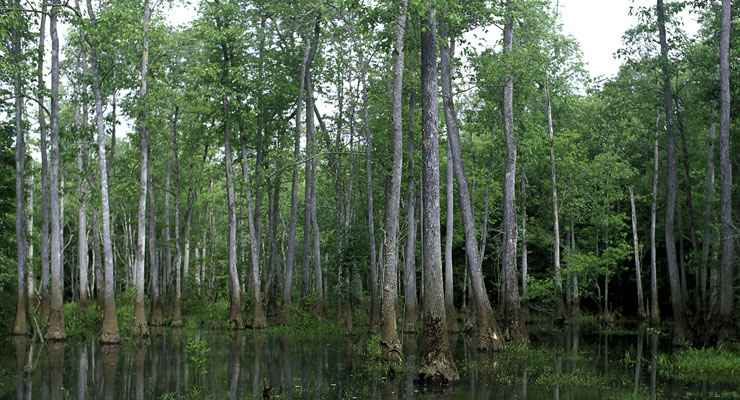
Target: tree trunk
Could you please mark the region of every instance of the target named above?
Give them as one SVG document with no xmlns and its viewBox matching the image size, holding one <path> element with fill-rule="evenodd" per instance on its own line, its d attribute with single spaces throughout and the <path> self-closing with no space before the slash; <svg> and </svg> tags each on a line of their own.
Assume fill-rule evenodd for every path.
<svg viewBox="0 0 740 400">
<path fill-rule="evenodd" d="M 523 311 L 525 319 L 528 314 L 528 253 L 527 229 L 526 188 L 527 180 L 524 169 L 524 165 L 522 163 L 520 175 L 521 183 L 521 212 L 522 216 L 521 231 L 521 253 L 521 268 L 522 290 Z"/>
<path fill-rule="evenodd" d="M 370 297 L 370 314 L 369 319 L 370 331 L 374 332 L 377 330 L 379 310 L 377 298 L 380 296 L 377 285 L 378 280 L 377 261 L 374 223 L 373 186 L 373 135 L 369 126 L 368 115 L 368 86 L 367 67 L 365 66 L 362 71 L 363 79 L 363 128 L 365 132 L 366 146 L 367 204 L 367 215 L 369 250 L 369 281 L 368 290 Z"/>
<path fill-rule="evenodd" d="M 89 147 L 87 137 L 81 137 L 78 141 L 78 153 L 76 157 L 76 162 L 79 176 L 78 187 L 79 192 L 78 223 L 77 255 L 79 279 L 79 303 L 82 308 L 86 307 L 88 302 L 88 262 L 87 209 L 87 202 L 89 194 L 87 178 L 87 162 Z M 82 119 L 80 113 L 80 105 L 78 104 L 75 110 L 75 125 L 78 129 L 78 132 L 87 132 L 87 115 Z"/>
<path fill-rule="evenodd" d="M 50 140 L 51 150 L 49 178 L 50 189 L 51 237 L 51 290 L 49 324 L 47 331 L 47 339 L 54 340 L 61 340 L 65 339 L 63 305 L 62 256 L 61 218 L 59 186 L 60 155 L 59 122 L 59 91 L 60 77 L 59 54 L 59 43 L 57 31 L 57 16 L 59 9 L 59 3 L 55 0 L 52 4 L 50 19 L 50 32 L 52 43 L 51 90 L 51 135 Z M 25 245 L 19 247 L 19 252 L 22 251 L 25 257 Z M 22 274 L 20 283 L 22 287 Z M 20 189 L 22 193 L 22 183 Z"/>
<path fill-rule="evenodd" d="M 398 295 L 397 268 L 398 261 L 397 246 L 397 237 L 399 225 L 399 217 L 403 156 L 403 99 L 404 38 L 405 33 L 407 0 L 400 0 L 400 7 L 395 26 L 395 40 L 393 54 L 392 128 L 392 167 L 390 187 L 386 200 L 385 227 L 386 231 L 383 257 L 385 274 L 382 302 L 382 345 L 383 355 L 386 360 L 401 362 L 401 344 L 398 337 L 396 308 Z"/>
<path fill-rule="evenodd" d="M 452 158 L 453 168 L 458 185 L 459 202 L 461 209 L 464 228 L 466 254 L 468 258 L 468 267 L 476 309 L 478 342 L 477 346 L 479 350 L 500 350 L 503 345 L 503 339 L 498 330 L 483 277 L 471 200 L 467 179 L 465 175 L 462 157 L 457 117 L 452 96 L 450 58 L 449 48 L 446 42 L 446 32 L 442 33 L 443 40 L 440 50 L 440 63 L 442 91 L 445 119 Z M 425 202 L 428 198 L 425 190 L 424 195 Z M 428 214 L 424 213 L 425 222 Z M 427 234 L 425 229 L 424 234 L 426 240 Z M 425 268 L 427 259 L 425 254 Z"/>
<path fill-rule="evenodd" d="M 631 210 L 631 217 L 633 236 L 633 248 L 635 263 L 637 293 L 638 315 L 641 320 L 644 320 L 647 316 L 644 304 L 644 300 L 642 282 L 642 277 L 640 261 L 640 256 L 638 235 L 637 226 L 637 219 L 633 188 L 629 186 Z"/>
<path fill-rule="evenodd" d="M 651 222 L 650 230 L 651 252 L 651 305 L 650 316 L 652 324 L 658 324 L 660 319 L 657 284 L 657 261 L 656 238 L 656 223 L 658 194 L 659 166 L 659 154 L 658 137 L 660 118 L 660 111 L 656 118 L 656 130 L 654 144 L 653 177 L 652 182 Z"/>
<path fill-rule="evenodd" d="M 446 223 L 445 246 L 445 257 L 444 278 L 445 300 L 446 313 L 448 322 L 448 328 L 450 332 L 454 332 L 458 330 L 457 323 L 457 317 L 454 302 L 453 262 L 452 254 L 454 230 L 454 169 L 450 147 L 449 138 L 448 137 L 447 145 L 446 188 Z"/>
<path fill-rule="evenodd" d="M 254 329 L 261 329 L 266 327 L 266 320 L 262 300 L 260 274 L 260 243 L 255 224 L 255 212 L 249 180 L 248 162 L 246 148 L 246 140 L 242 134 L 241 141 L 241 157 L 242 171 L 244 182 L 244 194 L 246 198 L 247 210 L 247 225 L 249 234 L 251 270 L 250 277 L 250 284 L 252 296 L 253 317 L 248 325 Z"/>
<path fill-rule="evenodd" d="M 174 197 L 175 211 L 174 219 L 175 253 L 173 268 L 174 269 L 175 293 L 172 326 L 178 327 L 183 325 L 182 315 L 182 238 L 180 226 L 181 217 L 181 206 L 180 202 L 181 182 L 179 157 L 177 124 L 179 117 L 179 107 L 175 105 L 175 109 L 172 121 L 171 136 L 172 166 L 175 183 L 172 193 Z"/>
<path fill-rule="evenodd" d="M 28 268 L 26 268 L 26 283 L 27 305 L 30 307 L 33 303 L 36 294 L 35 285 L 33 254 L 34 250 L 33 241 L 34 211 L 34 175 L 29 173 L 27 181 L 28 190 L 27 211 L 27 222 L 25 225 L 27 238 L 27 262 Z"/>
<path fill-rule="evenodd" d="M 423 314 L 422 359 L 418 372 L 420 381 L 443 384 L 459 380 L 459 375 L 449 347 L 444 298 L 443 278 L 441 260 L 440 203 L 439 148 L 437 128 L 437 96 L 436 23 L 435 9 L 431 2 L 427 2 L 427 10 L 421 33 L 422 48 L 421 53 L 422 75 L 423 141 L 423 239 L 422 251 L 424 262 L 424 288 Z"/>
<path fill-rule="evenodd" d="M 39 106 L 38 117 L 40 140 L 41 166 L 41 179 L 40 183 L 41 193 L 41 223 L 40 240 L 41 276 L 39 312 L 41 321 L 45 323 L 48 319 L 49 307 L 49 243 L 50 239 L 49 178 L 47 152 L 47 126 L 43 109 Z M 38 47 L 38 60 L 37 71 L 38 101 L 44 103 L 45 84 L 43 62 L 45 51 L 45 33 L 47 2 L 42 2 L 40 28 Z"/>
<path fill-rule="evenodd" d="M 312 252 L 314 271 L 314 291 L 316 294 L 316 310 L 319 314 L 323 314 L 325 306 L 323 276 L 321 265 L 320 240 L 320 232 L 318 223 L 317 206 L 316 171 L 318 154 L 315 136 L 316 132 L 313 114 L 307 112 L 307 130 L 306 137 L 308 162 L 310 163 L 310 171 L 306 174 L 307 184 L 310 188 L 310 202 L 306 203 L 310 211 L 310 227 L 312 243 L 309 247 Z M 310 66 L 307 72 L 306 81 L 307 96 L 306 100 L 307 110 L 314 109 L 315 101 L 313 95 L 313 79 Z M 316 33 L 315 37 L 318 42 L 318 33 Z M 304 236 L 308 230 L 304 229 Z"/>
<path fill-rule="evenodd" d="M 554 274 L 556 290 L 558 293 L 558 300 L 559 314 L 562 318 L 565 314 L 565 307 L 563 295 L 563 289 L 561 269 L 561 254 L 559 214 L 559 205 L 557 185 L 557 176 L 555 150 L 554 127 L 552 112 L 551 98 L 549 88 L 546 81 L 545 92 L 547 107 L 548 137 L 549 142 L 550 164 L 551 191 L 553 210 L 553 246 Z"/>
<path fill-rule="evenodd" d="M 285 283 L 283 289 L 283 300 L 286 305 L 290 305 L 292 300 L 293 280 L 293 275 L 295 259 L 296 232 L 298 205 L 298 162 L 300 155 L 300 139 L 302 128 L 302 119 L 304 103 L 305 83 L 305 77 L 309 61 L 311 49 L 311 41 L 307 39 L 304 45 L 304 52 L 299 79 L 299 89 L 295 121 L 294 147 L 293 154 L 293 165 L 291 189 L 291 205 L 289 223 L 288 241 L 287 245 Z"/>
<path fill-rule="evenodd" d="M 715 315 L 711 307 L 712 302 L 709 297 L 708 285 L 709 277 L 709 265 L 712 249 L 714 243 L 713 236 L 714 232 L 713 225 L 715 218 L 714 205 L 715 189 L 715 156 L 716 124 L 712 123 L 707 140 L 707 151 L 704 196 L 704 201 L 702 247 L 702 253 L 700 277 L 700 293 L 702 309 L 700 311 L 705 315 Z M 715 264 L 710 268 L 715 269 Z"/>
<path fill-rule="evenodd" d="M 229 121 L 230 114 L 229 107 L 229 99 L 227 95 L 223 95 L 223 99 L 225 163 L 229 227 L 228 238 L 228 261 L 231 299 L 229 319 L 233 329 L 241 329 L 243 325 L 241 313 L 241 290 L 237 266 L 237 238 L 236 203 L 235 196 L 231 146 L 230 142 Z"/>
<path fill-rule="evenodd" d="M 502 259 L 505 292 L 504 305 L 504 316 L 508 323 L 509 332 L 514 340 L 526 340 L 525 328 L 520 313 L 520 306 L 519 289 L 516 268 L 516 214 L 515 197 L 516 175 L 517 145 L 513 123 L 513 76 L 506 76 L 504 88 L 504 129 L 507 154 L 505 162 L 505 171 L 503 205 L 503 223 L 504 227 Z M 513 17 L 508 15 L 504 29 L 504 45 L 506 53 L 511 53 L 513 41 Z M 507 3 L 508 13 L 512 13 L 510 0 Z"/>
<path fill-rule="evenodd" d="M 23 84 L 23 78 L 20 71 L 14 73 L 15 123 L 14 129 L 16 136 L 15 161 L 16 174 L 15 178 L 16 200 L 16 214 L 15 218 L 17 259 L 17 292 L 16 315 L 13 330 L 14 335 L 26 335 L 29 329 L 27 316 L 28 298 L 26 279 L 26 223 L 24 194 L 25 190 L 24 170 L 26 154 L 25 147 L 25 136 L 23 124 L 24 93 Z M 17 13 L 12 34 L 12 54 L 15 64 L 19 66 L 22 60 L 21 34 L 19 25 L 22 14 L 20 1 L 16 0 L 14 4 Z M 53 23 L 56 23 L 56 9 L 52 18 Z M 63 321 L 61 326 L 63 339 Z M 53 33 L 56 34 L 55 26 Z"/>
<path fill-rule="evenodd" d="M 677 260 L 674 233 L 674 223 L 676 203 L 677 181 L 675 146 L 675 135 L 673 123 L 673 95 L 668 54 L 668 47 L 666 31 L 666 18 L 663 0 L 657 0 L 657 9 L 663 85 L 663 110 L 666 118 L 667 146 L 666 216 L 665 229 L 666 250 L 671 296 L 671 300 L 675 326 L 674 341 L 684 342 L 689 338 L 686 323 L 685 304 L 681 289 L 681 279 Z"/>
<path fill-rule="evenodd" d="M 148 242 L 150 273 L 150 293 L 151 301 L 150 320 L 149 322 L 151 326 L 161 326 L 164 324 L 161 299 L 160 290 L 160 266 L 156 241 L 156 209 L 154 192 L 150 174 L 148 178 L 150 181 L 148 193 L 149 205 L 147 209 L 148 217 Z"/>
<path fill-rule="evenodd" d="M 405 305 L 404 318 L 404 332 L 409 333 L 415 333 L 418 317 L 418 307 L 416 281 L 416 220 L 415 216 L 416 210 L 416 196 L 414 164 L 414 133 L 415 121 L 414 117 L 415 109 L 415 98 L 413 90 L 409 95 L 408 112 L 408 122 L 407 129 L 408 135 L 407 148 L 408 170 L 408 183 L 406 205 L 406 215 L 407 237 L 404 254 L 404 301 Z"/>
<path fill-rule="evenodd" d="M 149 134 L 146 122 L 147 114 L 146 106 L 147 86 L 147 76 L 149 52 L 149 40 L 148 35 L 151 12 L 149 0 L 144 0 L 143 21 L 143 44 L 140 75 L 140 85 L 138 98 L 141 103 L 137 122 L 139 134 L 141 163 L 140 168 L 139 191 L 139 199 L 137 219 L 137 240 L 135 266 L 135 278 L 136 296 L 134 306 L 134 335 L 142 337 L 149 336 L 144 300 L 145 296 L 145 255 L 147 226 L 146 221 L 147 196 L 149 170 Z"/>
<path fill-rule="evenodd" d="M 733 336 L 735 332 L 734 307 L 735 260 L 734 255 L 734 244 L 732 212 L 732 166 L 730 136 L 731 112 L 730 73 L 730 39 L 732 11 L 731 0 L 722 0 L 722 17 L 720 39 L 720 98 L 721 102 L 720 125 L 720 217 L 721 223 L 720 240 L 722 249 L 720 263 L 721 272 L 720 299 L 720 322 L 722 326 L 720 334 L 720 340 L 724 340 Z"/>
</svg>

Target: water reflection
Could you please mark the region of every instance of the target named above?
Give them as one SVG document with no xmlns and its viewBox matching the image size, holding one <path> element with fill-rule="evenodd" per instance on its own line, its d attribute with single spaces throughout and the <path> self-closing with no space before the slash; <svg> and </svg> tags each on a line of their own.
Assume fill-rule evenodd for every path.
<svg viewBox="0 0 740 400">
<path fill-rule="evenodd" d="M 446 398 L 492 399 L 593 399 L 594 387 L 579 386 L 578 379 L 595 379 L 599 382 L 623 382 L 622 392 L 625 396 L 657 398 L 685 397 L 689 391 L 701 399 L 722 389 L 731 391 L 736 389 L 706 385 L 688 386 L 662 379 L 657 371 L 658 350 L 668 350 L 669 342 L 648 331 L 627 335 L 608 335 L 585 332 L 577 326 L 567 326 L 559 331 L 547 331 L 532 335 L 533 357 L 515 358 L 502 353 L 480 354 L 464 335 L 451 337 L 457 363 L 462 372 L 462 382 L 442 392 L 417 386 L 414 381 L 418 360 L 418 336 L 402 335 L 405 369 L 393 374 L 377 364 L 369 364 L 364 354 L 368 337 L 344 335 L 326 339 L 285 337 L 252 332 L 201 332 L 167 330 L 153 335 L 150 341 L 113 346 L 101 346 L 95 341 L 36 344 L 26 338 L 11 339 L 15 354 L 0 360 L 0 377 L 7 376 L 9 393 L 0 393 L 0 398 L 59 400 L 71 398 L 90 400 L 186 398 L 191 399 L 219 398 L 228 399 L 263 398 L 300 399 L 310 398 L 343 399 L 405 399 L 416 400 Z M 546 380 L 548 374 L 556 378 Z"/>
</svg>

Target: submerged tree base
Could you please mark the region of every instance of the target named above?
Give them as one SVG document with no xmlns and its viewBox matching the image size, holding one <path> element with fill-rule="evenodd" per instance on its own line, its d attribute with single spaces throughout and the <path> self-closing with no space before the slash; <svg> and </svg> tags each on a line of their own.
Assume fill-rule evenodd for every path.
<svg viewBox="0 0 740 400">
<path fill-rule="evenodd" d="M 424 353 L 422 357 L 422 363 L 418 371 L 418 383 L 436 385 L 446 385 L 458 381 L 460 377 L 449 349 L 445 321 L 442 319 L 431 317 L 426 318 L 424 325 L 423 344 Z"/>
</svg>

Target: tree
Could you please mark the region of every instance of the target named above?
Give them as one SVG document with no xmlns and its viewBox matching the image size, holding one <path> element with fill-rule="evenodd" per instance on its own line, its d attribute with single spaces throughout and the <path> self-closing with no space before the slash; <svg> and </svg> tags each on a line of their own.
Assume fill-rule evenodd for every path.
<svg viewBox="0 0 740 400">
<path fill-rule="evenodd" d="M 731 96 L 730 89 L 730 57 L 731 5 L 731 0 L 722 0 L 722 7 L 720 42 L 720 150 L 720 195 L 721 245 L 722 249 L 720 263 L 721 272 L 720 299 L 720 317 L 722 328 L 720 334 L 720 339 L 724 340 L 732 336 L 735 332 L 733 319 L 734 309 L 734 289 L 735 277 L 734 238 L 732 214 L 732 163 L 730 155 Z"/>
<path fill-rule="evenodd" d="M 23 123 L 24 95 L 23 80 L 21 68 L 22 54 L 23 50 L 21 46 L 22 39 L 21 27 L 22 11 L 20 0 L 15 0 L 14 5 L 12 39 L 12 53 L 16 67 L 14 74 L 14 92 L 15 104 L 14 117 L 15 123 L 14 127 L 16 139 L 15 154 L 15 169 L 16 213 L 15 217 L 18 285 L 17 290 L 16 314 L 13 330 L 13 335 L 25 335 L 28 331 L 27 308 L 26 257 L 27 256 L 25 203 L 24 199 L 25 189 L 24 171 L 26 154 L 25 149 L 25 135 Z"/>
<path fill-rule="evenodd" d="M 449 346 L 445 308 L 441 259 L 440 204 L 439 147 L 437 129 L 437 74 L 436 45 L 437 25 L 435 7 L 427 1 L 421 37 L 422 45 L 421 51 L 422 77 L 422 120 L 423 134 L 422 138 L 423 164 L 423 232 L 422 249 L 424 268 L 423 276 L 424 282 L 422 354 L 422 362 L 418 373 L 421 380 L 434 383 L 445 383 L 459 380 L 459 375 L 450 351 Z"/>
<path fill-rule="evenodd" d="M 665 126 L 667 139 L 666 150 L 667 157 L 666 206 L 665 229 L 666 252 L 671 295 L 671 301 L 675 325 L 674 340 L 681 342 L 687 341 L 688 337 L 685 312 L 685 304 L 682 291 L 675 246 L 674 228 L 677 186 L 677 180 L 675 146 L 675 137 L 673 119 L 673 93 L 668 53 L 668 46 L 666 30 L 666 14 L 663 0 L 657 0 L 657 20 L 659 32 L 661 68 L 662 72 L 663 108 L 665 115 Z"/>
<path fill-rule="evenodd" d="M 49 178 L 50 191 L 51 239 L 50 247 L 51 273 L 51 289 L 49 323 L 46 336 L 48 340 L 61 340 L 65 339 L 64 326 L 63 301 L 63 285 L 61 273 L 62 265 L 62 254 L 61 221 L 59 198 L 60 142 L 59 135 L 59 88 L 60 80 L 59 57 L 59 43 L 57 27 L 57 21 L 60 3 L 56 0 L 52 2 L 50 17 L 50 33 L 52 45 L 51 74 L 51 129 L 50 142 L 51 150 Z"/>
<path fill-rule="evenodd" d="M 390 192 L 386 198 L 385 230 L 386 230 L 383 259 L 385 279 L 383 284 L 382 311 L 382 321 L 383 349 L 384 357 L 389 361 L 401 362 L 401 344 L 398 338 L 396 308 L 398 292 L 397 271 L 398 258 L 397 249 L 397 238 L 399 223 L 399 215 L 403 158 L 403 102 L 402 98 L 403 86 L 404 46 L 407 0 L 399 0 L 399 12 L 395 24 L 395 39 L 393 53 L 392 127 L 392 167 L 390 187 Z"/>
<path fill-rule="evenodd" d="M 141 102 L 137 123 L 139 132 L 140 152 L 141 164 L 140 168 L 139 197 L 137 223 L 137 243 L 135 273 L 136 298 L 134 306 L 135 336 L 148 336 L 148 325 L 144 306 L 145 288 L 145 253 L 147 228 L 146 224 L 147 214 L 147 195 L 149 180 L 149 134 L 146 120 L 147 116 L 146 106 L 147 90 L 147 76 L 149 57 L 149 26 L 151 15 L 150 0 L 144 0 L 143 21 L 143 43 L 140 73 L 140 86 L 138 95 Z"/>
<path fill-rule="evenodd" d="M 415 94 L 412 90 L 408 97 L 408 119 L 407 130 L 408 134 L 407 147 L 408 168 L 406 208 L 406 217 L 407 235 L 404 252 L 404 324 L 403 331 L 407 333 L 415 333 L 418 317 L 418 308 L 416 281 L 416 234 L 417 230 L 416 215 L 416 196 L 414 160 L 414 133 L 415 121 L 414 117 L 415 111 Z"/>
<path fill-rule="evenodd" d="M 644 304 L 641 267 L 640 262 L 640 255 L 638 235 L 637 224 L 637 217 L 635 207 L 634 191 L 632 187 L 629 187 L 631 211 L 631 217 L 633 237 L 633 252 L 635 267 L 637 290 L 637 294 L 638 314 L 641 319 L 645 319 L 647 316 Z"/>
</svg>

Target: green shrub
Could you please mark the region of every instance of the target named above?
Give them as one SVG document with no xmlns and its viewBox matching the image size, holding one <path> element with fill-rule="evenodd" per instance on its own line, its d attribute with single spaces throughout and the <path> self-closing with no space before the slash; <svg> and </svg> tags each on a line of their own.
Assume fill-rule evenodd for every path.
<svg viewBox="0 0 740 400">
<path fill-rule="evenodd" d="M 88 336 L 95 336 L 101 323 L 101 313 L 97 303 L 91 303 L 84 309 L 80 307 L 78 303 L 66 303 L 64 306 L 64 312 L 65 332 L 67 337 L 75 337 L 80 338 Z"/>
<path fill-rule="evenodd" d="M 740 354 L 722 349 L 709 348 L 707 349 L 690 349 L 678 352 L 670 356 L 663 354 L 658 356 L 659 373 L 663 376 L 669 378 L 676 378 L 683 381 L 696 382 L 740 383 Z"/>
</svg>

